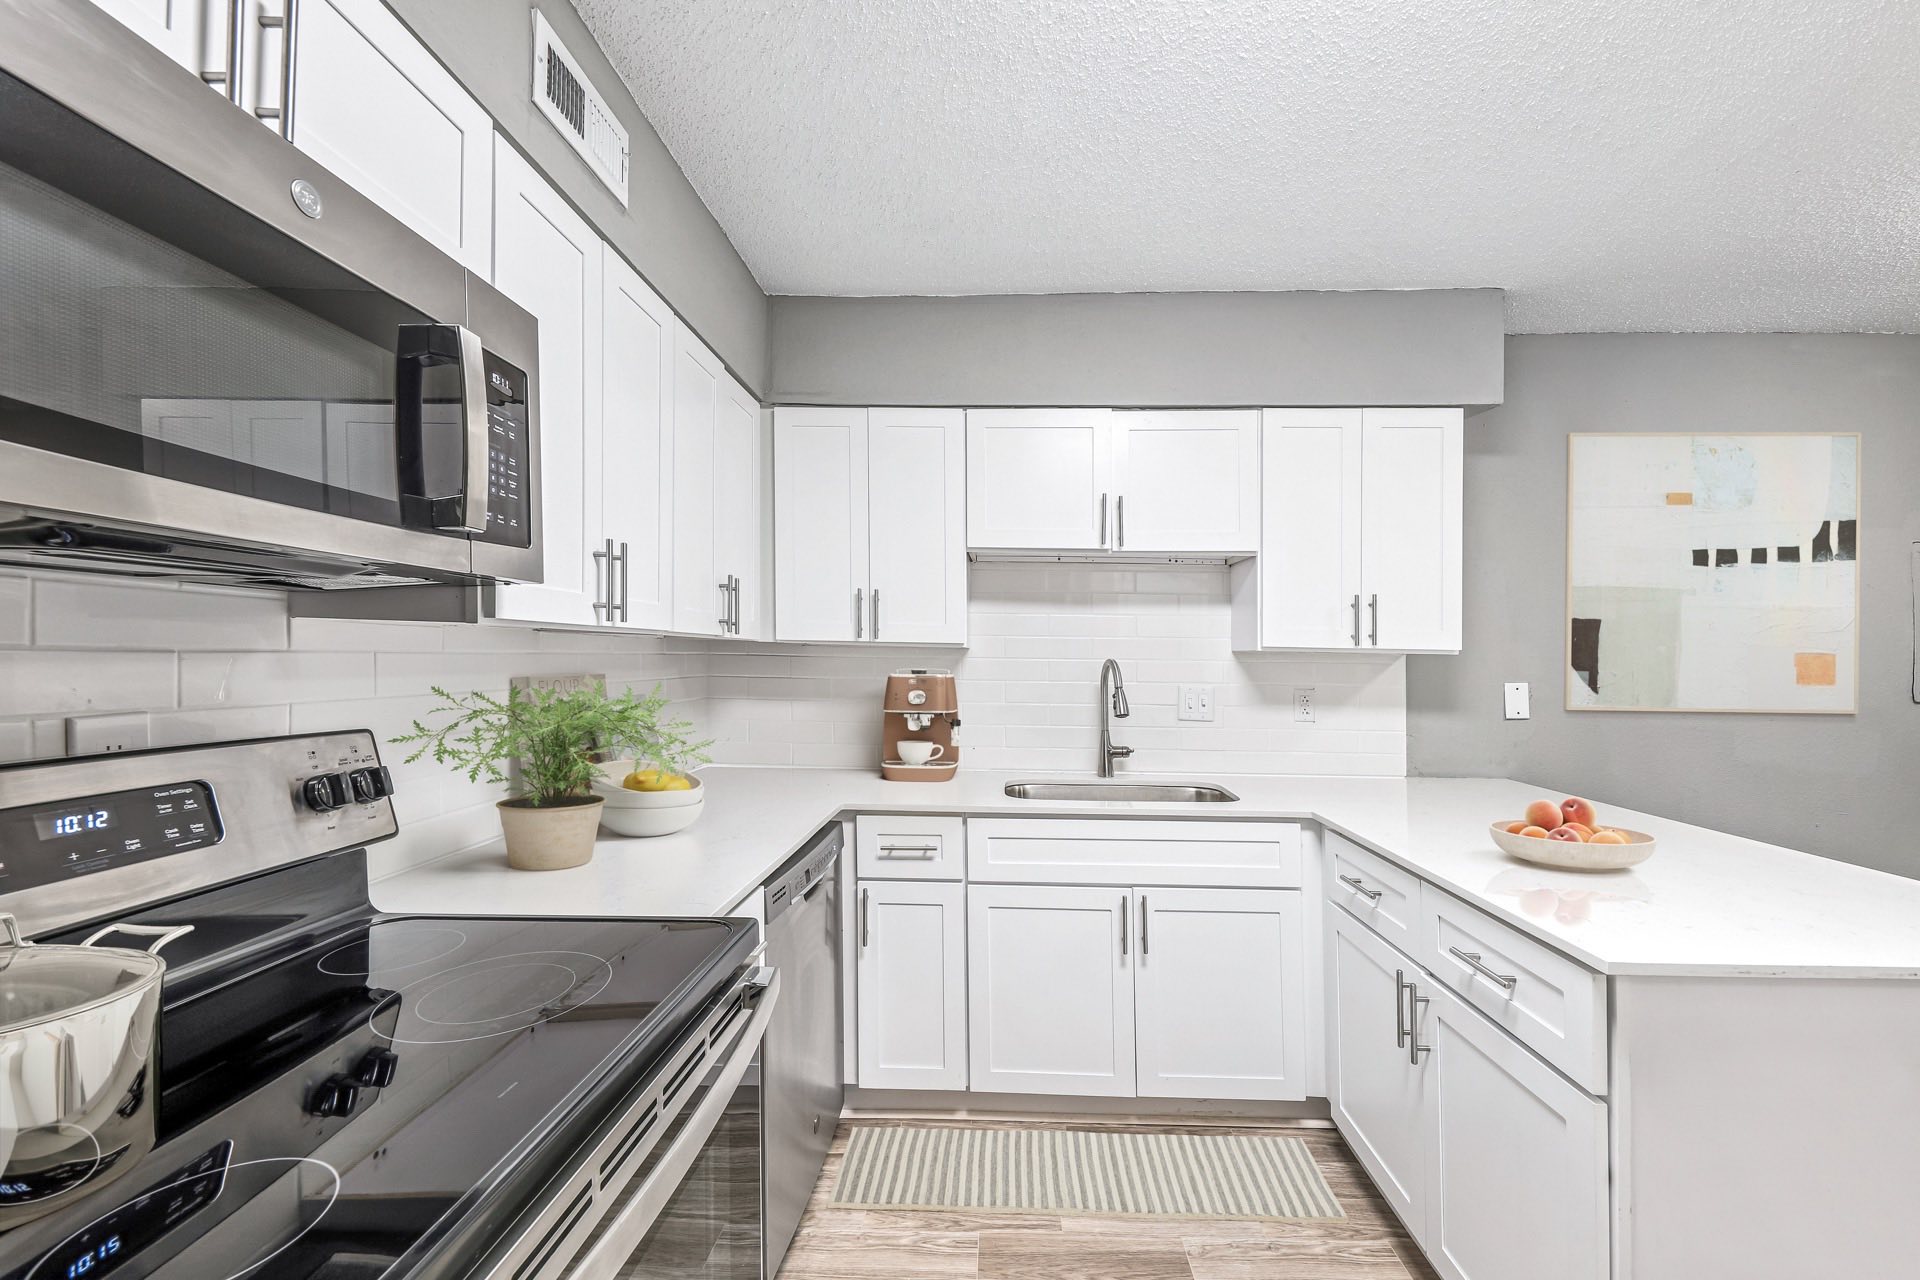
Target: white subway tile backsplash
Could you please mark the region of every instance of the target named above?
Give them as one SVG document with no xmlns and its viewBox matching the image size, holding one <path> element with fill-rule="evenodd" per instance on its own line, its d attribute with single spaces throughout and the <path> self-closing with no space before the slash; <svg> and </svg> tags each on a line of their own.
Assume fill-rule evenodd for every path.
<svg viewBox="0 0 1920 1280">
<path fill-rule="evenodd" d="M 27 645 L 30 641 L 32 579 L 19 576 L 0 576 L 0 645 Z"/>
<path fill-rule="evenodd" d="M 255 706 L 276 702 L 288 703 L 369 696 L 375 692 L 375 654 L 293 651 L 278 653 L 179 653 L 180 707 Z"/>
<path fill-rule="evenodd" d="M 166 708 L 175 706 L 176 658 L 172 652 L 21 650 L 0 654 L 0 718 Z"/>
<path fill-rule="evenodd" d="M 285 735 L 290 732 L 290 707 L 285 704 L 248 707 L 200 708 L 152 712 L 149 717 L 150 745 L 156 748 L 229 740 Z"/>
<path fill-rule="evenodd" d="M 140 584 L 67 578 L 45 578 L 34 583 L 34 645 L 44 648 L 110 648 L 196 650 L 285 650 L 288 646 L 289 623 L 284 597 L 271 591 L 246 594 L 180 588 L 172 584 Z"/>
</svg>

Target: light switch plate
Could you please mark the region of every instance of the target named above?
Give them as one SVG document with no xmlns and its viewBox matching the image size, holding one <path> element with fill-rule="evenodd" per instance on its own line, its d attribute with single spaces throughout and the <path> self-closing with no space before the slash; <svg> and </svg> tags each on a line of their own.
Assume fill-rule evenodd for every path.
<svg viewBox="0 0 1920 1280">
<path fill-rule="evenodd" d="M 65 718 L 66 752 L 68 756 L 94 755 L 144 749 L 150 745 L 150 722 L 148 712 L 128 713 Z"/>
<path fill-rule="evenodd" d="M 1315 689 L 1311 687 L 1295 687 L 1293 691 L 1294 697 L 1294 721 L 1301 723 L 1314 723 L 1316 718 L 1315 709 Z"/>
<path fill-rule="evenodd" d="M 1505 716 L 1506 720 L 1522 720 L 1530 718 L 1530 688 L 1526 682 L 1510 682 L 1503 685 Z"/>
<path fill-rule="evenodd" d="M 1179 690 L 1180 696 L 1176 718 L 1183 721 L 1214 721 L 1214 704 L 1215 690 L 1213 686 L 1182 685 Z"/>
</svg>

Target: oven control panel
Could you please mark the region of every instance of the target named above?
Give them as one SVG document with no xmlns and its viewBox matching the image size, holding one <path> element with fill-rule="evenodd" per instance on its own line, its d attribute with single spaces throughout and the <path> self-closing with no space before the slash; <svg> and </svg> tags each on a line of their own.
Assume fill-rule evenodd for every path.
<svg viewBox="0 0 1920 1280">
<path fill-rule="evenodd" d="M 77 797 L 54 804 L 29 804 L 0 811 L 0 893 L 8 893 L 93 874 L 219 843 L 224 834 L 213 792 L 204 781 L 188 780 Z"/>
</svg>

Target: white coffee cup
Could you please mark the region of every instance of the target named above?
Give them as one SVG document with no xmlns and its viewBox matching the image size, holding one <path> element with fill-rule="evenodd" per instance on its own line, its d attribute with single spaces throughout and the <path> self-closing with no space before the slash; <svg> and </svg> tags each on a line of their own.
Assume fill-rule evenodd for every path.
<svg viewBox="0 0 1920 1280">
<path fill-rule="evenodd" d="M 902 740 L 898 745 L 899 754 L 902 761 L 910 765 L 923 766 L 941 757 L 944 753 L 944 746 L 938 743 L 925 741 Z"/>
</svg>

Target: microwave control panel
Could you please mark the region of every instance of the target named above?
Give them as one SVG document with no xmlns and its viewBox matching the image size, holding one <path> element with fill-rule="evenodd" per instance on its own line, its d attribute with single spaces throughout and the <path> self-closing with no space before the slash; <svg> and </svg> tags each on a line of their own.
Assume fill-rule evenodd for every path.
<svg viewBox="0 0 1920 1280">
<path fill-rule="evenodd" d="M 524 547 L 531 545 L 531 515 L 528 494 L 530 442 L 527 374 L 488 351 L 484 359 L 489 431 L 489 481 L 487 530 L 477 538 L 490 543 Z"/>
</svg>

